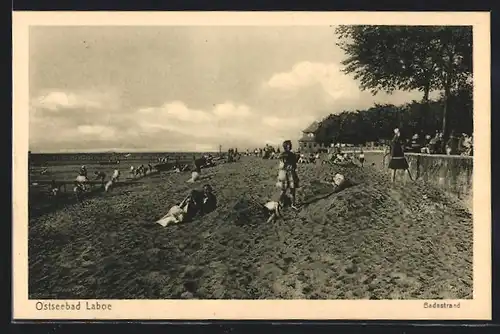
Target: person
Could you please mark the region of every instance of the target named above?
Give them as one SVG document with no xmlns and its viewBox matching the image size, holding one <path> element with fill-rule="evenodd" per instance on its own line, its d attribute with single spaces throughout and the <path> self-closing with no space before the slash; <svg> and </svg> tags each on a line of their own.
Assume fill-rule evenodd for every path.
<svg viewBox="0 0 500 334">
<path fill-rule="evenodd" d="M 280 201 L 283 205 L 287 196 L 287 191 L 289 188 L 291 195 L 291 206 L 293 209 L 297 209 L 296 202 L 296 190 L 299 186 L 299 179 L 296 171 L 297 167 L 297 158 L 296 154 L 292 152 L 292 144 L 290 140 L 285 140 L 283 143 L 283 151 L 280 155 L 280 167 L 278 175 L 278 183 L 281 189 Z"/>
<path fill-rule="evenodd" d="M 421 153 L 428 154 L 430 154 L 431 153 L 430 146 L 431 137 L 428 133 L 425 137 L 423 145 L 421 149 Z"/>
<path fill-rule="evenodd" d="M 115 181 L 112 179 L 105 183 L 104 188 L 105 192 L 109 192 L 112 188 L 114 185 Z"/>
<path fill-rule="evenodd" d="M 464 132 L 463 136 L 464 138 L 462 144 L 462 155 L 469 156 L 473 155 L 472 154 L 472 147 L 473 149 L 472 142 L 472 137 L 470 137 L 466 134 Z"/>
<path fill-rule="evenodd" d="M 94 173 L 96 177 L 96 180 L 99 180 L 100 178 L 103 188 L 105 184 L 106 175 L 103 171 L 95 171 Z"/>
<path fill-rule="evenodd" d="M 88 183 L 88 179 L 86 175 L 86 171 L 83 173 L 80 171 L 79 175 L 77 176 L 75 181 L 83 191 L 85 191 L 89 189 Z M 83 175 L 84 173 L 85 175 Z"/>
<path fill-rule="evenodd" d="M 85 165 L 82 165 L 79 171 L 79 175 L 87 177 L 87 170 Z"/>
<path fill-rule="evenodd" d="M 193 189 L 187 197 L 181 202 L 171 208 L 167 214 L 156 222 L 164 227 L 170 224 L 190 221 L 197 215 L 203 216 L 202 215 L 212 212 L 217 206 L 217 199 L 213 192 L 213 187 L 209 184 L 205 184 L 201 190 Z"/>
<path fill-rule="evenodd" d="M 459 142 L 459 138 L 455 135 L 455 131 L 453 129 L 450 134 L 449 138 L 446 144 L 446 154 L 449 155 L 456 155 L 458 154 Z"/>
<path fill-rule="evenodd" d="M 76 180 L 74 182 L 74 186 L 73 190 L 75 197 L 78 202 L 80 202 L 82 201 L 84 192 L 86 191 L 84 187 L 81 183 Z"/>
<path fill-rule="evenodd" d="M 365 166 L 364 165 L 365 158 L 363 149 L 360 150 L 359 159 L 360 164 L 361 162 L 361 167 Z"/>
<path fill-rule="evenodd" d="M 410 178 L 413 182 L 412 176 L 409 170 L 409 166 L 407 161 L 404 155 L 403 147 L 403 143 L 400 132 L 397 127 L 394 131 L 394 136 L 392 142 L 391 152 L 390 153 L 391 159 L 389 163 L 388 168 L 393 170 L 393 174 L 392 181 L 395 182 L 396 172 L 398 170 L 402 170 L 407 171 Z"/>
<path fill-rule="evenodd" d="M 347 184 L 348 186 L 348 182 L 343 174 L 339 173 L 335 173 L 331 179 L 329 178 L 325 179 L 324 181 L 320 181 L 320 183 L 326 184 L 330 185 L 334 187 L 334 191 L 338 191 L 343 189 Z"/>
<path fill-rule="evenodd" d="M 267 222 L 268 224 L 277 220 L 277 218 L 281 217 L 281 213 L 282 205 L 279 201 L 268 201 L 264 206 L 269 214 L 269 215 Z"/>
<path fill-rule="evenodd" d="M 416 133 L 412 136 L 411 143 L 411 151 L 414 153 L 420 153 L 421 147 L 420 141 L 420 137 L 419 137 L 418 133 Z"/>
<path fill-rule="evenodd" d="M 50 191 L 52 196 L 55 197 L 59 194 L 60 186 L 58 186 L 55 180 L 51 180 L 51 186 Z"/>
<path fill-rule="evenodd" d="M 430 140 L 431 154 L 439 154 L 441 151 L 441 141 L 440 132 L 438 131 L 436 131 L 435 136 Z"/>
<path fill-rule="evenodd" d="M 119 170 L 117 169 L 115 169 L 112 175 L 111 181 L 115 182 L 119 181 L 120 175 L 121 174 Z"/>
</svg>

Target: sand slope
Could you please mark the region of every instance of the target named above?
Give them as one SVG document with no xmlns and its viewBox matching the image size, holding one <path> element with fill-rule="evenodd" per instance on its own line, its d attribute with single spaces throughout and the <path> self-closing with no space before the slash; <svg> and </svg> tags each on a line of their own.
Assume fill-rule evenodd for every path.
<svg viewBox="0 0 500 334">
<path fill-rule="evenodd" d="M 114 192 L 87 200 L 83 208 L 75 204 L 31 220 L 29 231 L 29 290 L 30 298 L 176 299 L 189 290 L 195 298 L 229 298 L 272 299 L 276 298 L 315 299 L 472 298 L 472 219 L 469 213 L 443 194 L 418 182 L 405 185 L 391 185 L 388 179 L 373 167 L 334 168 L 326 165 L 300 165 L 301 187 L 299 201 L 311 201 L 330 190 L 310 184 L 338 170 L 354 181 L 355 185 L 329 197 L 314 201 L 299 212 L 285 211 L 285 218 L 273 224 L 265 224 L 265 217 L 255 201 L 265 202 L 276 197 L 276 162 L 248 157 L 236 163 L 218 166 L 203 172 L 212 174 L 207 181 L 212 184 L 218 197 L 219 207 L 215 212 L 193 222 L 164 228 L 150 223 L 164 215 L 172 205 L 183 198 L 188 190 L 202 185 L 185 183 L 189 174 L 164 174 L 153 176 L 141 184 L 116 188 Z"/>
</svg>

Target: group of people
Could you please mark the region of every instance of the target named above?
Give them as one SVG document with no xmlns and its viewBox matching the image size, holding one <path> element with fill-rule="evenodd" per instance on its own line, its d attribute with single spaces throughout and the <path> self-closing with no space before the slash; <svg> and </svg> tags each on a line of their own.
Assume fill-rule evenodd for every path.
<svg viewBox="0 0 500 334">
<path fill-rule="evenodd" d="M 266 159 L 272 159 L 277 157 L 280 153 L 280 148 L 278 147 L 276 148 L 268 144 L 267 144 L 262 148 L 256 148 L 251 152 L 247 148 L 246 153 L 247 157 L 252 155 L 256 157 L 260 157 Z"/>
<path fill-rule="evenodd" d="M 155 222 L 164 227 L 170 224 L 173 224 L 190 221 L 197 215 L 203 215 L 212 212 L 217 206 L 217 200 L 212 187 L 210 184 L 205 184 L 201 190 L 194 189 L 179 203 L 173 206 L 165 216 L 164 216 Z"/>
<path fill-rule="evenodd" d="M 87 168 L 84 164 L 80 169 L 76 178 L 74 182 L 74 186 L 73 190 L 78 199 L 82 194 L 90 190 L 90 188 Z M 103 171 L 95 171 L 94 176 L 95 180 L 101 182 L 101 187 L 107 192 L 111 189 L 114 184 L 120 180 L 121 172 L 117 169 L 115 169 L 112 174 L 109 180 L 106 182 L 107 174 Z M 55 194 L 59 189 L 56 184 L 54 180 L 52 182 L 52 190 Z"/>
<path fill-rule="evenodd" d="M 434 136 L 429 135 L 429 134 L 422 138 L 418 134 L 414 134 L 411 138 L 404 141 L 404 146 L 406 151 L 416 153 L 437 154 L 473 156 L 473 137 L 465 133 L 458 135 L 452 130 L 447 141 L 444 141 L 443 132 L 437 131 Z"/>
<path fill-rule="evenodd" d="M 145 176 L 149 173 L 151 173 L 154 171 L 154 167 L 149 163 L 147 166 L 143 164 L 142 164 L 138 167 L 136 167 L 132 165 L 130 168 L 130 174 L 132 178 L 138 177 L 141 176 Z"/>
</svg>

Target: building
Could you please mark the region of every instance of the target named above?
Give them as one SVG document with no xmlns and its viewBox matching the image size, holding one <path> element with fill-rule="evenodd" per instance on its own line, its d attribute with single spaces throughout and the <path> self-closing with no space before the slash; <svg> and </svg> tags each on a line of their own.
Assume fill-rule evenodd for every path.
<svg viewBox="0 0 500 334">
<path fill-rule="evenodd" d="M 314 153 L 322 151 L 326 151 L 328 148 L 322 144 L 316 143 L 316 135 L 318 130 L 320 126 L 320 123 L 315 121 L 312 124 L 302 131 L 303 133 L 302 137 L 298 140 L 299 144 L 299 149 L 301 153 Z"/>
</svg>

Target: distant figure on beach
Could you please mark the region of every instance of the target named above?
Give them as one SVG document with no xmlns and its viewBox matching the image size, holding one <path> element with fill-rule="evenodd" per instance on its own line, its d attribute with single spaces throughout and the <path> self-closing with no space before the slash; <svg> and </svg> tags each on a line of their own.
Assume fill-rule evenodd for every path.
<svg viewBox="0 0 500 334">
<path fill-rule="evenodd" d="M 102 187 L 104 187 L 105 183 L 106 175 L 103 171 L 95 171 L 94 173 L 96 177 L 96 180 L 101 180 Z"/>
<path fill-rule="evenodd" d="M 112 177 L 112 179 L 105 183 L 104 188 L 105 192 L 109 192 L 111 190 L 115 183 L 114 179 Z"/>
<path fill-rule="evenodd" d="M 119 181 L 120 175 L 121 174 L 119 170 L 117 169 L 115 169 L 112 175 L 111 181 L 115 182 Z"/>
<path fill-rule="evenodd" d="M 360 164 L 361 162 L 361 167 L 365 167 L 364 166 L 365 157 L 364 152 L 362 148 L 360 151 L 359 157 L 358 157 Z"/>
<path fill-rule="evenodd" d="M 296 171 L 297 167 L 297 155 L 291 151 L 292 149 L 292 144 L 290 140 L 284 141 L 282 146 L 284 151 L 280 154 L 280 167 L 278 175 L 278 184 L 281 189 L 280 202 L 285 204 L 285 197 L 287 197 L 287 191 L 289 188 L 291 195 L 291 206 L 293 209 L 297 209 L 296 204 L 296 190 L 299 186 L 299 179 Z"/>
<path fill-rule="evenodd" d="M 57 186 L 56 182 L 57 181 L 53 180 L 51 182 L 51 195 L 54 197 L 56 197 L 59 193 L 60 186 Z"/>
<path fill-rule="evenodd" d="M 74 182 L 74 186 L 73 191 L 77 201 L 80 202 L 83 198 L 83 194 L 86 190 L 82 183 L 78 182 L 78 180 L 75 180 Z"/>
<path fill-rule="evenodd" d="M 86 190 L 88 189 L 88 182 L 87 173 L 86 169 L 83 173 L 82 169 L 81 169 L 78 176 L 77 176 L 75 181 L 81 189 L 85 191 Z M 86 166 L 82 166 L 82 168 L 84 167 Z"/>
<path fill-rule="evenodd" d="M 87 170 L 85 165 L 82 165 L 79 171 L 79 175 L 87 177 Z"/>
<path fill-rule="evenodd" d="M 213 188 L 209 184 L 205 184 L 202 190 L 192 190 L 188 196 L 183 201 L 178 204 L 173 206 L 166 215 L 157 221 L 156 222 L 164 227 L 168 225 L 182 222 L 186 222 L 192 219 L 197 215 L 203 215 L 212 212 L 217 206 L 217 199 L 213 192 Z"/>
<path fill-rule="evenodd" d="M 398 170 L 402 170 L 408 172 L 409 177 L 413 181 L 412 175 L 409 170 L 409 166 L 407 161 L 404 155 L 403 145 L 403 141 L 402 141 L 400 132 L 397 127 L 394 131 L 394 136 L 392 142 L 391 150 L 390 155 L 391 155 L 391 159 L 389 163 L 388 168 L 393 170 L 393 174 L 392 181 L 395 182 L 396 172 Z"/>
</svg>

